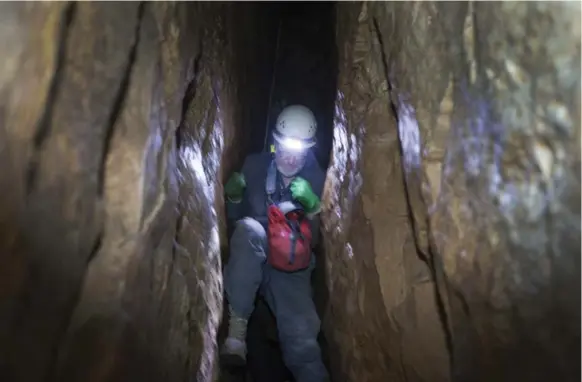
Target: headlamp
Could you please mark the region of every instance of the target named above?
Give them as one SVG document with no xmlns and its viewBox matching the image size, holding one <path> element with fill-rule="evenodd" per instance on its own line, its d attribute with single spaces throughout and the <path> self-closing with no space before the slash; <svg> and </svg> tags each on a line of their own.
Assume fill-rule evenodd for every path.
<svg viewBox="0 0 582 382">
<path fill-rule="evenodd" d="M 305 143 L 298 139 L 288 137 L 284 137 L 278 141 L 280 144 L 287 149 L 295 151 L 300 151 L 304 150 L 308 147 Z"/>
</svg>

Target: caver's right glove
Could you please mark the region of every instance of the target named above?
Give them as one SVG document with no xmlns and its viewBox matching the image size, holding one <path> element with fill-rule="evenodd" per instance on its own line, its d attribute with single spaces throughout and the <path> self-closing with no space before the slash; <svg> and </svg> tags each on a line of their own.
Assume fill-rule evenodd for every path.
<svg viewBox="0 0 582 382">
<path fill-rule="evenodd" d="M 313 191 L 308 181 L 300 177 L 296 177 L 292 182 L 290 186 L 290 190 L 293 198 L 302 204 L 308 214 L 311 214 L 319 210 L 320 206 L 320 201 L 316 194 Z"/>
<path fill-rule="evenodd" d="M 224 188 L 227 198 L 229 202 L 237 203 L 241 201 L 246 187 L 246 182 L 243 174 L 236 172 L 231 175 Z"/>
</svg>

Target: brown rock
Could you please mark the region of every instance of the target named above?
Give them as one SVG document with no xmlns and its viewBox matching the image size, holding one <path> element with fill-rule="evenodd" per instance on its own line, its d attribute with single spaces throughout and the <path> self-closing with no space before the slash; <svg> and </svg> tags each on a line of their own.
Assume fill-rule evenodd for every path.
<svg viewBox="0 0 582 382">
<path fill-rule="evenodd" d="M 330 300 L 323 326 L 331 345 L 339 349 L 335 357 L 336 379 L 347 381 L 375 381 L 396 380 L 520 381 L 575 380 L 579 379 L 580 301 L 580 5 L 576 3 L 416 3 L 339 4 L 338 8 L 339 88 L 336 104 L 336 136 L 326 192 L 326 258 Z M 446 337 L 450 338 L 452 369 L 448 370 Z M 436 301 L 445 305 L 439 316 Z M 433 298 L 436 280 L 438 299 Z"/>
<path fill-rule="evenodd" d="M 338 22 L 352 18 L 338 33 L 340 68 L 338 96 L 336 104 L 336 128 L 332 163 L 326 188 L 325 242 L 330 293 L 330 302 L 324 321 L 325 332 L 332 348 L 338 344 L 339 356 L 332 368 L 336 379 L 350 381 L 417 380 L 448 381 L 448 359 L 444 335 L 434 299 L 434 286 L 428 268 L 417 254 L 413 231 L 410 221 L 399 149 L 398 130 L 390 106 L 379 43 L 375 38 L 372 20 L 368 20 L 367 9 L 355 10 L 351 4 L 344 14 L 338 9 Z M 355 36 L 353 42 L 349 42 L 349 36 Z"/>
<path fill-rule="evenodd" d="M 0 6 L 0 49 L 3 58 L 0 68 L 0 155 L 3 165 L 0 182 L 5 191 L 0 208 L 0 381 L 163 381 L 212 381 L 216 374 L 216 334 L 222 311 L 222 284 L 219 240 L 223 233 L 221 189 L 222 165 L 233 166 L 244 147 L 244 126 L 252 122 L 239 98 L 241 84 L 266 82 L 254 71 L 246 81 L 235 82 L 239 64 L 246 68 L 261 55 L 251 43 L 258 27 L 256 6 L 195 3 L 6 3 Z"/>
</svg>

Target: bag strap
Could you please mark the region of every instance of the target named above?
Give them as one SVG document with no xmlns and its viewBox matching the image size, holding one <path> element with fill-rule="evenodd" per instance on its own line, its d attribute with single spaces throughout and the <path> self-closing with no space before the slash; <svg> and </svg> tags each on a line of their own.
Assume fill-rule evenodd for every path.
<svg viewBox="0 0 582 382">
<path fill-rule="evenodd" d="M 276 165 L 274 160 L 272 160 L 267 171 L 267 175 L 265 185 L 265 189 L 267 196 L 267 200 L 269 204 L 273 204 L 272 196 L 275 194 L 276 190 L 277 172 Z"/>
<path fill-rule="evenodd" d="M 265 189 L 267 197 L 267 204 L 271 205 L 275 204 L 272 197 L 276 192 L 277 174 L 277 170 L 275 161 L 273 160 L 269 166 L 267 171 L 267 175 L 265 185 Z M 296 210 L 303 210 L 303 207 L 298 202 L 292 201 L 286 201 L 278 203 L 278 207 L 285 215 L 289 212 Z"/>
</svg>

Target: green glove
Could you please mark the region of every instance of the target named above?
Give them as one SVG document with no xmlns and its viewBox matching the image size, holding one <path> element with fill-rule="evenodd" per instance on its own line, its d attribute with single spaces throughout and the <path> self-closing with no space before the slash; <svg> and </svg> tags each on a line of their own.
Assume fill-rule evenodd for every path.
<svg viewBox="0 0 582 382">
<path fill-rule="evenodd" d="M 224 188 L 225 189 L 225 193 L 229 201 L 234 202 L 240 202 L 243 196 L 246 186 L 246 182 L 243 174 L 236 172 L 231 175 Z"/>
<path fill-rule="evenodd" d="M 320 201 L 313 191 L 308 181 L 300 177 L 297 177 L 291 182 L 290 189 L 293 198 L 297 201 L 302 204 L 308 214 L 315 212 L 319 209 L 320 205 Z"/>
</svg>

